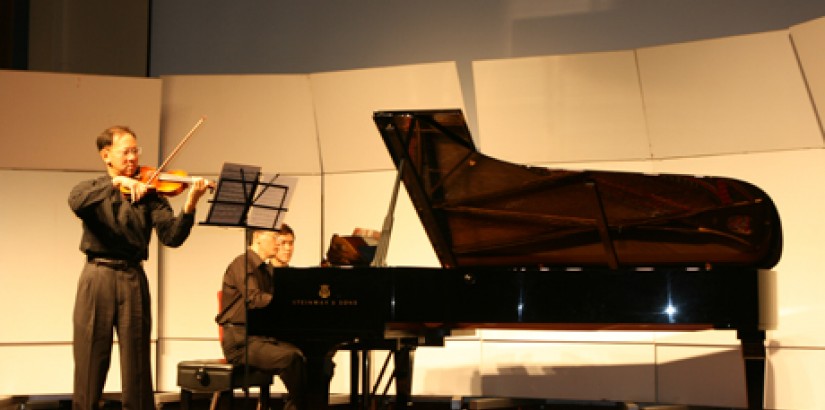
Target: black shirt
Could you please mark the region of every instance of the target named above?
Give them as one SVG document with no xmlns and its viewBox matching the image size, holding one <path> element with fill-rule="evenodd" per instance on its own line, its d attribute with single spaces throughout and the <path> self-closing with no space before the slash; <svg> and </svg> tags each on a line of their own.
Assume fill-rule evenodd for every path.
<svg viewBox="0 0 825 410">
<path fill-rule="evenodd" d="M 153 226 L 160 242 L 168 247 L 177 247 L 183 244 L 189 235 L 194 224 L 194 214 L 181 213 L 176 217 L 167 199 L 153 193 L 148 194 L 136 203 L 132 203 L 117 189 L 112 184 L 112 178 L 108 175 L 79 183 L 71 191 L 68 202 L 71 209 L 83 222 L 83 232 L 79 249 L 91 257 L 100 257 L 130 260 L 146 260 Z"/>
<path fill-rule="evenodd" d="M 240 325 L 246 323 L 244 303 L 240 303 L 245 293 L 249 309 L 258 309 L 266 307 L 271 302 L 273 295 L 273 267 L 263 261 L 257 253 L 250 249 L 245 253 L 236 257 L 227 268 L 223 278 L 222 291 L 222 306 L 220 312 L 216 318 L 217 323 L 221 325 L 230 324 Z"/>
</svg>

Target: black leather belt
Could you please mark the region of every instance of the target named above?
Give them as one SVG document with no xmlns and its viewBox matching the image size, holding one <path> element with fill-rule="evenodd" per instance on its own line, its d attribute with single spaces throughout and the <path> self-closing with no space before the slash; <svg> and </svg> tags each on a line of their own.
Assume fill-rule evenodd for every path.
<svg viewBox="0 0 825 410">
<path fill-rule="evenodd" d="M 95 264 L 99 266 L 105 266 L 114 269 L 124 269 L 137 267 L 141 266 L 142 261 L 138 260 L 114 259 L 110 258 L 94 257 L 89 256 L 91 257 L 87 257 L 87 262 Z"/>
</svg>

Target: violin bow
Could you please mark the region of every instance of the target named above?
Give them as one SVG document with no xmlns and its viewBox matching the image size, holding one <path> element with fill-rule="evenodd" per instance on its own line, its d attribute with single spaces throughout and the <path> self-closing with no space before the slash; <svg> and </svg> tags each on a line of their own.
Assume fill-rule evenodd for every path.
<svg viewBox="0 0 825 410">
<path fill-rule="evenodd" d="M 175 148 L 167 157 L 160 166 L 157 167 L 155 171 L 151 176 L 148 181 L 150 184 L 156 180 L 163 170 L 168 164 L 171 160 L 178 152 L 187 141 L 202 124 L 206 121 L 206 116 L 202 116 L 191 129 L 178 144 Z"/>
</svg>

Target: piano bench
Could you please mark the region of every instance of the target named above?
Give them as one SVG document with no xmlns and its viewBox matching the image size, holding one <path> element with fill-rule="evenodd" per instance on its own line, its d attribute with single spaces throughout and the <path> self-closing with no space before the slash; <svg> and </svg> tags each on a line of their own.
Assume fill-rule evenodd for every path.
<svg viewBox="0 0 825 410">
<path fill-rule="evenodd" d="M 260 388 L 258 409 L 269 409 L 270 389 L 275 373 L 261 370 L 254 367 L 249 367 L 248 374 L 248 383 L 244 383 L 245 377 L 245 366 L 227 363 L 225 359 L 185 360 L 178 363 L 177 384 L 181 388 L 180 401 L 180 410 L 189 410 L 193 408 L 192 403 L 193 393 L 213 393 L 210 409 L 225 408 L 231 409 L 233 405 L 234 390 L 238 388 L 245 389 L 256 387 Z"/>
</svg>

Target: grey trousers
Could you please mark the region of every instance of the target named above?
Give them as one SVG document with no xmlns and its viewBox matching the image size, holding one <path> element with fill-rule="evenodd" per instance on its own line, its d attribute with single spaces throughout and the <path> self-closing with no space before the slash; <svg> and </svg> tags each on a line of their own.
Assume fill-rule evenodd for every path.
<svg viewBox="0 0 825 410">
<path fill-rule="evenodd" d="M 121 363 L 122 403 L 124 409 L 147 410 L 155 408 L 152 379 L 150 340 L 151 334 L 151 300 L 146 276 L 141 266 L 118 269 L 89 262 L 86 264 L 79 279 L 73 316 L 74 387 L 73 408 L 77 410 L 96 409 L 101 398 L 110 364 L 114 331 L 117 331 Z"/>
</svg>

